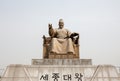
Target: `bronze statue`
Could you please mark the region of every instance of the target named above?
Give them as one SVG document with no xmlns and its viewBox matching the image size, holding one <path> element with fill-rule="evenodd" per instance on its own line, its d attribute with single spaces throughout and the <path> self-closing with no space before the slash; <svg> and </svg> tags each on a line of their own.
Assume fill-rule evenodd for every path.
<svg viewBox="0 0 120 81">
<path fill-rule="evenodd" d="M 52 54 L 59 55 L 66 55 L 70 54 L 75 55 L 76 53 L 76 46 L 74 45 L 78 45 L 79 35 L 78 33 L 72 33 L 67 29 L 64 28 L 64 24 L 63 19 L 60 19 L 58 25 L 60 26 L 58 28 L 54 28 L 53 29 L 52 24 L 48 24 L 48 26 L 49 30 L 48 30 L 50 37 L 48 38 L 47 39 L 44 35 L 43 37 L 44 41 L 44 45 L 48 45 L 45 47 L 47 48 L 46 51 L 47 54 L 45 54 L 46 56 L 47 57 Z M 78 53 L 79 51 L 78 50 L 80 49 L 77 49 Z"/>
</svg>

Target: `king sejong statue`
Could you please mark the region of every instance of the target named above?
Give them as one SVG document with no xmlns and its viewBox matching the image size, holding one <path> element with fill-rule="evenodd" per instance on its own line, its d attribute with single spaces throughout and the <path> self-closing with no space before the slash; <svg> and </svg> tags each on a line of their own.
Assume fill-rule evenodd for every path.
<svg viewBox="0 0 120 81">
<path fill-rule="evenodd" d="M 74 44 L 78 44 L 79 34 L 77 33 L 71 33 L 68 29 L 64 28 L 64 24 L 63 19 L 60 19 L 58 25 L 60 26 L 58 28 L 54 28 L 53 29 L 52 24 L 48 24 L 49 32 L 50 38 L 51 36 L 50 50 L 50 54 L 75 54 L 75 48 Z"/>
</svg>

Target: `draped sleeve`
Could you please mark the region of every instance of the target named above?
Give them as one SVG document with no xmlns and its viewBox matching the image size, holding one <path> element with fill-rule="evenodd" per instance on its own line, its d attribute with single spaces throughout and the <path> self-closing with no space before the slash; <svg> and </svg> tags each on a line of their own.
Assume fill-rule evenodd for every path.
<svg viewBox="0 0 120 81">
<path fill-rule="evenodd" d="M 67 29 L 66 28 L 67 34 L 67 36 L 70 37 L 72 33 Z"/>
</svg>

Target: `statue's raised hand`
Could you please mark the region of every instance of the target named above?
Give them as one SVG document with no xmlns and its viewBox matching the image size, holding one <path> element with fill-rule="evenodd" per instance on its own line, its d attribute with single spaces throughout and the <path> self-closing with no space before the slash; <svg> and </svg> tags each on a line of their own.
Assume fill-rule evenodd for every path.
<svg viewBox="0 0 120 81">
<path fill-rule="evenodd" d="M 52 38 L 54 35 L 54 30 L 52 26 L 52 24 L 48 24 L 49 31 L 48 29 L 49 33 L 49 34 Z"/>
<path fill-rule="evenodd" d="M 52 24 L 48 24 L 49 29 L 52 29 Z"/>
</svg>

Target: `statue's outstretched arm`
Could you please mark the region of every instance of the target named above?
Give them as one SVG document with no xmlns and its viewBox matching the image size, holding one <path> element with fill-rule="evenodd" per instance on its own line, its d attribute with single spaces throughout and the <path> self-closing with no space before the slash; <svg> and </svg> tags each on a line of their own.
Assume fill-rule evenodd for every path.
<svg viewBox="0 0 120 81">
<path fill-rule="evenodd" d="M 52 25 L 53 24 L 48 24 L 49 31 L 49 35 L 52 37 L 54 37 L 54 33 L 55 33 L 53 28 Z"/>
</svg>

